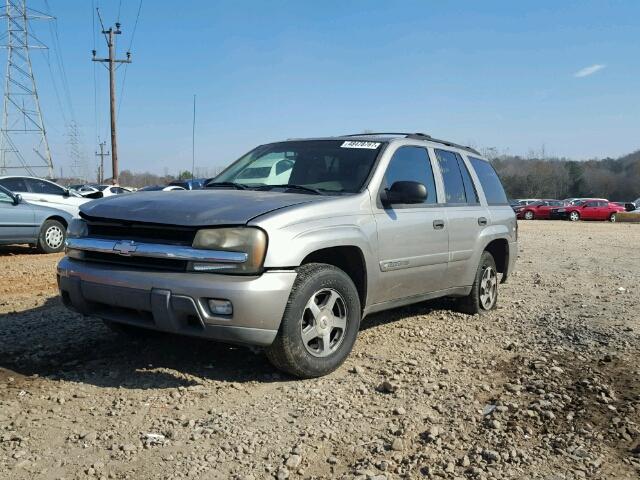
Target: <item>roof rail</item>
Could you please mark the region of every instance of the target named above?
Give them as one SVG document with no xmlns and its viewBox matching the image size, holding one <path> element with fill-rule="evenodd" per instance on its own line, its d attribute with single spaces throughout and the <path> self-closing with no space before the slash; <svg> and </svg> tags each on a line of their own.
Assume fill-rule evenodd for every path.
<svg viewBox="0 0 640 480">
<path fill-rule="evenodd" d="M 477 150 L 471 147 L 458 144 L 448 141 L 435 138 L 427 134 L 422 133 L 392 132 L 374 132 L 370 133 L 343 135 L 343 137 L 377 136 L 388 135 L 398 135 L 407 138 L 431 141 L 432 142 L 468 151 L 478 155 L 482 155 Z"/>
</svg>

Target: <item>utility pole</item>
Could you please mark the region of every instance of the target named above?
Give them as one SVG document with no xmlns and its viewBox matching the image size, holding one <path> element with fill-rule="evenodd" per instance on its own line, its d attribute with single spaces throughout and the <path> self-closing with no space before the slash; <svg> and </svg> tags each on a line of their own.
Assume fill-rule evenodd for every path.
<svg viewBox="0 0 640 480">
<path fill-rule="evenodd" d="M 101 184 L 104 182 L 104 157 L 109 155 L 111 153 L 109 152 L 104 152 L 104 147 L 106 146 L 106 142 L 102 141 L 99 145 L 100 149 L 100 153 L 96 152 L 95 151 L 95 155 L 100 157 L 100 162 L 98 178 L 98 183 Z"/>
<path fill-rule="evenodd" d="M 119 175 L 118 164 L 117 145 L 116 122 L 116 90 L 115 72 L 118 64 L 131 63 L 131 52 L 126 52 L 126 59 L 116 59 L 115 35 L 121 34 L 120 23 L 115 23 L 115 30 L 112 26 L 107 30 L 105 30 L 98 12 L 102 29 L 102 33 L 105 37 L 109 54 L 108 58 L 96 58 L 96 50 L 92 50 L 93 56 L 92 60 L 96 62 L 108 63 L 110 91 L 110 112 L 111 144 L 112 174 L 113 182 L 117 184 Z"/>
</svg>

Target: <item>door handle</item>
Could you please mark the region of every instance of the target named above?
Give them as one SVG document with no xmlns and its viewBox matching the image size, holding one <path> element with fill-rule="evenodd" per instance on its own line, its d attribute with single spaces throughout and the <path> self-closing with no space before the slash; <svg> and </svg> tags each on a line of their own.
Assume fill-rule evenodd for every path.
<svg viewBox="0 0 640 480">
<path fill-rule="evenodd" d="M 434 220 L 433 223 L 433 228 L 437 230 L 439 229 L 443 229 L 445 225 L 445 224 L 444 220 Z"/>
<path fill-rule="evenodd" d="M 486 226 L 488 222 L 486 217 L 479 217 L 477 221 L 478 221 L 478 225 L 482 226 Z"/>
</svg>

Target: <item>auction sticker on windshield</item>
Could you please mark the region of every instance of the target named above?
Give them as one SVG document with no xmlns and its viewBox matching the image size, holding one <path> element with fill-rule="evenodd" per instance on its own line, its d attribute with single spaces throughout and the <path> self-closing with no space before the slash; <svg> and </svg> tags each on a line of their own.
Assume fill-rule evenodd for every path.
<svg viewBox="0 0 640 480">
<path fill-rule="evenodd" d="M 380 142 L 358 141 L 346 141 L 340 146 L 343 148 L 350 148 L 371 149 L 376 149 L 380 146 Z"/>
</svg>

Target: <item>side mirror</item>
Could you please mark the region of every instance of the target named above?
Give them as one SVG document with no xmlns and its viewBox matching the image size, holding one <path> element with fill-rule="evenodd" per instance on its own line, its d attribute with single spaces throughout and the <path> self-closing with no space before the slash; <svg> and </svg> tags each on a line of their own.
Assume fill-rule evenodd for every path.
<svg viewBox="0 0 640 480">
<path fill-rule="evenodd" d="M 397 181 L 392 184 L 391 188 L 384 190 L 381 195 L 382 205 L 405 204 L 416 204 L 423 203 L 427 198 L 427 190 L 425 185 L 421 183 L 413 181 Z"/>
<path fill-rule="evenodd" d="M 63 197 L 69 197 L 70 195 L 70 190 L 65 188 L 63 192 Z"/>
<path fill-rule="evenodd" d="M 15 194 L 14 199 L 14 205 L 18 205 L 22 203 L 23 199 L 21 195 L 19 194 Z"/>
</svg>

